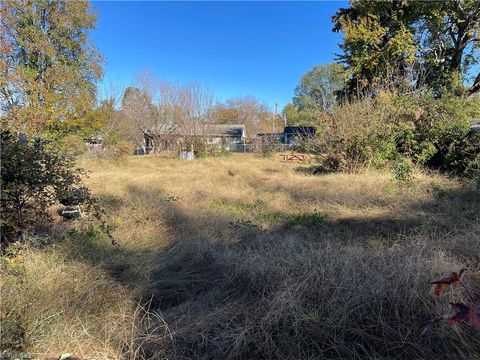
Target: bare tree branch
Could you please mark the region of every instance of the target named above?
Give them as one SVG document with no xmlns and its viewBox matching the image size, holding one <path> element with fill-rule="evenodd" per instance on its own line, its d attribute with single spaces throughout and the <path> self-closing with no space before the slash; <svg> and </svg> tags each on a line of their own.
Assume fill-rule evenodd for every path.
<svg viewBox="0 0 480 360">
<path fill-rule="evenodd" d="M 480 73 L 478 73 L 474 81 L 472 86 L 467 90 L 467 94 L 470 95 L 474 94 L 475 93 L 480 91 Z"/>
</svg>

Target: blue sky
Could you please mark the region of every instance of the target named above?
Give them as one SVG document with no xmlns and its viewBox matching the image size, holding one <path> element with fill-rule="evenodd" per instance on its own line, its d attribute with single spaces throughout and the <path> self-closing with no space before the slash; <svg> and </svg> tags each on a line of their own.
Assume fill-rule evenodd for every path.
<svg viewBox="0 0 480 360">
<path fill-rule="evenodd" d="M 92 33 L 93 41 L 106 60 L 103 88 L 113 85 L 123 87 L 133 84 L 137 73 L 146 70 L 153 72 L 162 79 L 173 82 L 196 82 L 211 87 L 219 101 L 238 96 L 251 95 L 263 100 L 272 108 L 277 101 L 280 107 L 290 101 L 299 78 L 314 65 L 332 62 L 339 49 L 340 35 L 332 32 L 331 17 L 339 7 L 346 7 L 349 3 L 339 1 L 323 2 L 92 2 L 98 13 L 97 29 Z"/>
</svg>

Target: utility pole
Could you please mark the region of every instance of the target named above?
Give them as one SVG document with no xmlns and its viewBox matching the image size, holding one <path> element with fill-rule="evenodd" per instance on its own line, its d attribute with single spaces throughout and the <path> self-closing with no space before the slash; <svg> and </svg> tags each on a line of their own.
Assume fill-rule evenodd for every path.
<svg viewBox="0 0 480 360">
<path fill-rule="evenodd" d="M 275 105 L 274 115 L 272 119 L 272 133 L 275 133 L 275 124 L 277 113 L 278 102 L 276 102 Z"/>
</svg>

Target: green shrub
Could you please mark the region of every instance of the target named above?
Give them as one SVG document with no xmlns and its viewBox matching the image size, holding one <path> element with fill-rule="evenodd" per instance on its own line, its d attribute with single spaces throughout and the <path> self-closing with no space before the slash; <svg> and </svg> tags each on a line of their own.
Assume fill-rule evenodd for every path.
<svg viewBox="0 0 480 360">
<path fill-rule="evenodd" d="M 392 166 L 392 176 L 394 180 L 399 181 L 408 181 L 412 179 L 413 172 L 414 168 L 411 162 L 408 160 L 402 159 L 404 160 L 399 161 Z"/>
<path fill-rule="evenodd" d="M 431 94 L 399 95 L 388 93 L 380 93 L 376 98 L 366 98 L 338 106 L 331 115 L 326 114 L 319 120 L 317 138 L 309 140 L 308 148 L 318 155 L 321 165 L 330 171 L 340 171 L 353 172 L 370 165 L 380 168 L 385 168 L 401 158 L 408 158 L 415 164 L 425 166 L 460 175 L 474 176 L 480 150 L 480 134 L 470 132 L 469 125 L 472 119 L 480 117 L 480 99 L 468 99 L 452 96 L 446 96 L 436 100 Z"/>
<path fill-rule="evenodd" d="M 2 190 L 1 199 L 2 217 L 1 222 L 2 244 L 6 244 L 16 240 L 21 235 L 31 229 L 36 222 L 49 217 L 47 210 L 71 190 L 72 185 L 79 183 L 82 171 L 74 166 L 74 157 L 61 151 L 51 143 L 41 138 L 26 138 L 26 136 L 18 136 L 6 130 L 1 132 L 1 174 Z"/>
<path fill-rule="evenodd" d="M 76 156 L 85 153 L 88 149 L 87 145 L 86 145 L 84 140 L 81 137 L 73 135 L 67 135 L 60 141 L 60 145 L 61 147 L 65 152 Z"/>
<path fill-rule="evenodd" d="M 193 137 L 187 139 L 183 144 L 182 149 L 189 151 L 193 148 L 194 153 L 195 157 L 203 157 L 216 154 L 222 150 L 217 144 L 208 144 L 207 139 L 199 137 Z"/>
<path fill-rule="evenodd" d="M 440 99 L 436 99 L 427 94 L 412 96 L 396 96 L 392 101 L 395 110 L 391 115 L 392 119 L 395 124 L 395 137 L 398 150 L 401 154 L 410 158 L 416 163 L 458 174 L 464 174 L 480 151 L 480 135 L 470 133 L 469 125 L 472 120 L 480 116 L 480 99 L 466 99 L 454 96 L 445 96 Z"/>
<path fill-rule="evenodd" d="M 386 119 L 384 105 L 376 100 L 368 98 L 360 101 L 344 104 L 336 108 L 332 115 L 325 115 L 320 121 L 318 135 L 315 139 L 310 139 L 310 147 L 316 153 L 323 167 L 330 171 L 337 171 L 354 172 L 371 164 L 378 166 L 391 159 L 396 158 L 397 154 L 392 135 L 391 125 Z"/>
<path fill-rule="evenodd" d="M 297 215 L 294 216 L 290 222 L 291 225 L 295 225 L 309 227 L 313 227 L 318 226 L 324 224 L 327 218 L 327 215 L 318 211 L 319 210 L 314 210 L 314 212 L 312 213 L 301 213 Z"/>
<path fill-rule="evenodd" d="M 373 154 L 372 164 L 377 168 L 384 168 L 388 164 L 398 159 L 400 155 L 397 150 L 396 145 L 394 141 L 384 141 L 386 142 L 381 142 Z"/>
</svg>

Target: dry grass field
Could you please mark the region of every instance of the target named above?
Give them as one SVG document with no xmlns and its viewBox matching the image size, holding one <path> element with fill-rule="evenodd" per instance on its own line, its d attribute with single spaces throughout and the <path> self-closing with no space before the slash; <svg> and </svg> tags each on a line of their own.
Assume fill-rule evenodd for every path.
<svg viewBox="0 0 480 360">
<path fill-rule="evenodd" d="M 81 159 L 80 164 L 91 171 L 86 183 L 101 203 L 113 228 L 114 243 L 90 220 L 84 219 L 68 226 L 58 226 L 52 240 L 41 247 L 29 247 L 2 267 L 2 344 L 32 353 L 35 358 L 55 358 L 67 352 L 80 358 L 111 359 L 480 359 L 480 335 L 467 326 L 439 324 L 423 337 L 417 328 L 423 320 L 442 315 L 450 302 L 462 300 L 462 292 L 455 288 L 434 301 L 430 281 L 461 268 L 468 268 L 466 282 L 474 288 L 480 288 L 480 192 L 475 185 L 433 174 L 417 172 L 413 180 L 405 183 L 394 182 L 388 173 L 369 171 L 359 174 L 335 174 L 309 175 L 309 165 L 283 163 L 278 160 L 240 154 L 189 162 L 161 156 L 132 157 L 115 162 Z"/>
</svg>

